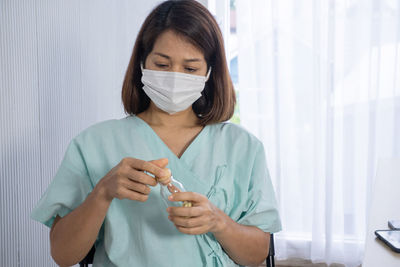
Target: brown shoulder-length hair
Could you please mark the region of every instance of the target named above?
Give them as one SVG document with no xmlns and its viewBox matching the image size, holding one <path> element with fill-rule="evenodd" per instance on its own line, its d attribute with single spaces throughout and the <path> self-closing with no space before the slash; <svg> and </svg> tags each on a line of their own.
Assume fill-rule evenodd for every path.
<svg viewBox="0 0 400 267">
<path fill-rule="evenodd" d="M 143 85 L 141 81 L 142 74 L 140 64 L 145 62 L 146 58 L 152 50 L 156 40 L 165 30 L 171 30 L 184 37 L 203 52 L 208 68 L 212 67 L 211 75 L 205 86 L 201 96 L 192 106 L 193 111 L 197 114 L 200 124 L 205 125 L 228 120 L 232 117 L 236 100 L 234 89 L 229 73 L 226 60 L 222 35 L 218 25 L 211 13 L 203 6 L 195 0 L 181 0 L 177 1 L 166 1 L 157 6 L 148 16 L 144 22 L 137 37 L 127 71 L 124 79 L 122 91 L 122 100 L 124 107 L 126 113 L 131 115 L 140 113 L 144 111 L 148 108 L 150 102 L 149 98 L 142 89 Z"/>
</svg>

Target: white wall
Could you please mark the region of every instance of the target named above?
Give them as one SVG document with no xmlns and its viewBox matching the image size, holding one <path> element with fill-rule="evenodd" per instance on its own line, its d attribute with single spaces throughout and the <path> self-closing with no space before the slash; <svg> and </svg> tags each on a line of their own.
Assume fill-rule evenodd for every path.
<svg viewBox="0 0 400 267">
<path fill-rule="evenodd" d="M 68 142 L 83 129 L 96 122 L 124 116 L 120 98 L 121 86 L 137 32 L 146 15 L 160 1 L 154 0 L 83 1 L 73 0 L 0 0 L 0 179 L 0 231 L 0 266 L 54 266 L 49 253 L 48 228 L 30 219 L 30 212 L 50 182 L 62 158 Z"/>
</svg>

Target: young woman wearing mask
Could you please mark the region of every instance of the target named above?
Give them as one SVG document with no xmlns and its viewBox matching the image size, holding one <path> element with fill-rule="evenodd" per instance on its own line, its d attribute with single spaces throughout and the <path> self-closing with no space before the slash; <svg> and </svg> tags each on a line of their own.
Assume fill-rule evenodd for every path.
<svg viewBox="0 0 400 267">
<path fill-rule="evenodd" d="M 270 233 L 279 231 L 281 227 L 273 190 L 266 165 L 262 143 L 239 126 L 226 122 L 234 114 L 235 94 L 228 71 L 221 32 L 215 20 L 208 10 L 195 1 L 165 1 L 154 9 L 146 19 L 138 35 L 124 80 L 122 98 L 127 118 L 102 122 L 88 128 L 72 140 L 55 177 L 33 212 L 32 217 L 50 227 L 51 255 L 60 266 L 77 264 L 95 244 L 94 266 L 222 266 L 257 265 L 265 259 L 268 253 Z M 160 182 L 167 183 L 171 174 L 183 184 L 187 191 L 174 193 L 169 200 L 178 203 L 191 203 L 191 205 L 166 207 L 160 194 Z"/>
</svg>

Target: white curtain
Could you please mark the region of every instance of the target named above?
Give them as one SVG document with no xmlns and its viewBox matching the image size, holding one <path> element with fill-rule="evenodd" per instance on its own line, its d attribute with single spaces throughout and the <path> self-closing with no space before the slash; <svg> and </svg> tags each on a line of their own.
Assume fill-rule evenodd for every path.
<svg viewBox="0 0 400 267">
<path fill-rule="evenodd" d="M 378 158 L 400 156 L 400 0 L 270 0 L 236 0 L 237 16 L 239 98 L 241 123 L 263 141 L 266 147 L 268 164 L 277 194 L 283 226 L 283 231 L 275 236 L 277 259 L 300 258 L 310 259 L 314 262 L 342 263 L 348 266 L 357 266 L 362 262 L 369 204 L 373 189 L 372 184 Z"/>
</svg>

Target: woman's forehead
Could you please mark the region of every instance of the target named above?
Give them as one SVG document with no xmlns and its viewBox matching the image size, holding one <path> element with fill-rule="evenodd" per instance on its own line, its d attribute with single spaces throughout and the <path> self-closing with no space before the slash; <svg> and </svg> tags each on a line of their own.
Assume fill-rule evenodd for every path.
<svg viewBox="0 0 400 267">
<path fill-rule="evenodd" d="M 162 33 L 156 40 L 153 46 L 152 55 L 165 55 L 171 58 L 186 60 L 195 59 L 200 59 L 202 62 L 204 59 L 204 55 L 202 51 L 183 36 L 176 33 L 173 31 L 169 30 Z"/>
</svg>

